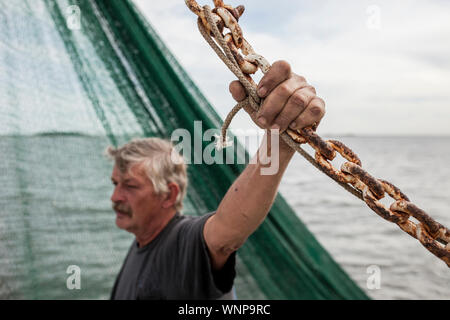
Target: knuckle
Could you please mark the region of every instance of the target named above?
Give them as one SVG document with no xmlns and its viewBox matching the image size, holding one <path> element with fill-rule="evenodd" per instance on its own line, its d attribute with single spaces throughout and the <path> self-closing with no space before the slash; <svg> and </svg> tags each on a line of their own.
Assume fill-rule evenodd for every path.
<svg viewBox="0 0 450 320">
<path fill-rule="evenodd" d="M 317 94 L 316 90 L 313 86 L 309 85 L 305 87 L 307 88 L 307 89 L 314 93 L 315 96 Z"/>
<path fill-rule="evenodd" d="M 278 86 L 278 90 L 277 90 L 280 95 L 285 96 L 289 96 L 291 94 L 291 90 L 289 86 L 285 84 L 282 84 Z"/>
<path fill-rule="evenodd" d="M 304 120 L 302 115 L 300 115 L 293 121 L 295 122 L 295 126 L 294 128 L 296 129 L 300 129 L 304 127 Z"/>
<path fill-rule="evenodd" d="M 290 121 L 294 120 L 290 116 L 284 113 L 280 113 L 277 117 L 275 121 L 277 123 L 282 127 L 285 125 L 287 125 Z"/>
<path fill-rule="evenodd" d="M 295 92 L 291 97 L 292 102 L 294 105 L 303 107 L 305 104 L 306 98 L 303 94 L 299 92 Z"/>
<path fill-rule="evenodd" d="M 317 105 L 320 107 L 324 110 L 325 110 L 325 101 L 321 98 L 316 96 L 313 100 L 314 103 L 312 104 Z"/>
<path fill-rule="evenodd" d="M 291 117 L 284 115 L 279 115 L 274 122 L 276 124 L 279 126 L 281 132 L 284 132 L 289 126 L 295 118 L 293 120 L 292 117 Z"/>
<path fill-rule="evenodd" d="M 324 107 L 320 105 L 312 105 L 309 109 L 310 114 L 314 117 L 317 118 L 322 118 L 324 116 L 325 112 Z"/>
<path fill-rule="evenodd" d="M 326 104 L 324 100 L 322 98 L 318 97 L 315 98 L 320 102 L 324 109 L 325 109 Z"/>
<path fill-rule="evenodd" d="M 283 60 L 279 60 L 274 63 L 274 66 L 276 66 L 276 68 L 280 70 L 283 74 L 290 75 L 291 71 L 291 69 L 290 65 L 287 61 Z"/>
<path fill-rule="evenodd" d="M 267 120 L 270 116 L 270 114 L 267 109 L 263 105 L 260 110 L 256 112 L 256 117 L 259 118 L 263 118 Z"/>
<path fill-rule="evenodd" d="M 297 80 L 301 83 L 307 83 L 306 79 L 305 77 L 300 75 L 296 75 Z"/>
</svg>

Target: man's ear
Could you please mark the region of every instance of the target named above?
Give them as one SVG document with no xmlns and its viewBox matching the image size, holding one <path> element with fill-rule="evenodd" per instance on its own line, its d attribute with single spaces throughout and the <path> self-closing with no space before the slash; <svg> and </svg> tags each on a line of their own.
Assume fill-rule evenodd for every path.
<svg viewBox="0 0 450 320">
<path fill-rule="evenodd" d="M 180 188 L 179 188 L 178 184 L 174 183 L 175 182 L 169 182 L 168 185 L 169 192 L 165 195 L 162 205 L 163 208 L 169 208 L 175 205 L 177 197 L 180 192 Z"/>
</svg>

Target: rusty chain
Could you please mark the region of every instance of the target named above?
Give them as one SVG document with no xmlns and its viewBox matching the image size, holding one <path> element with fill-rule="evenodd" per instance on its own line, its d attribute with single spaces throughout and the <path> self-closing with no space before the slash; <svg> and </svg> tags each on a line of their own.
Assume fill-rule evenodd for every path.
<svg viewBox="0 0 450 320">
<path fill-rule="evenodd" d="M 351 149 L 341 142 L 336 140 L 324 140 L 315 132 L 315 128 L 308 127 L 300 130 L 287 129 L 282 138 L 294 149 L 301 154 L 311 163 L 334 180 L 348 191 L 365 202 L 372 210 L 384 219 L 396 224 L 402 230 L 420 242 L 427 250 L 446 263 L 450 268 L 450 230 L 436 221 L 425 212 L 414 204 L 394 185 L 387 181 L 375 178 L 362 168 L 362 164 L 359 158 Z M 234 115 L 246 104 L 257 110 L 261 102 L 254 90 L 256 86 L 250 75 L 255 73 L 259 68 L 265 74 L 271 66 L 262 56 L 257 54 L 243 36 L 242 30 L 237 22 L 245 10 L 243 6 L 234 7 L 224 4 L 222 0 L 213 0 L 215 8 L 211 10 L 208 6 L 200 7 L 195 0 L 185 0 L 187 6 L 199 17 L 198 25 L 201 33 L 219 56 L 236 75 L 244 86 L 249 96 L 247 100 L 237 105 L 228 116 L 222 129 L 222 137 L 224 144 L 226 140 L 226 130 Z M 338 152 L 347 162 L 343 163 L 339 171 L 331 163 Z M 304 143 L 309 144 L 315 151 L 314 159 L 299 146 Z M 385 193 L 395 201 L 388 208 L 378 200 L 385 198 Z M 224 28 L 228 28 L 231 32 L 223 35 Z M 217 42 L 222 49 L 218 47 Z"/>
</svg>

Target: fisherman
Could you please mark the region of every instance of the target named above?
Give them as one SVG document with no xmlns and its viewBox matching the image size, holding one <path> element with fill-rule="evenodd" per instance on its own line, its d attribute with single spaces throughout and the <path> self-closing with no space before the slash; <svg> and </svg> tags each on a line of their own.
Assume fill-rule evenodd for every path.
<svg viewBox="0 0 450 320">
<path fill-rule="evenodd" d="M 285 142 L 270 135 L 268 129 L 275 129 L 283 133 L 287 128 L 298 129 L 310 126 L 316 127 L 325 113 L 324 101 L 316 95 L 315 89 L 302 77 L 292 73 L 290 65 L 284 61 L 277 61 L 258 84 L 258 95 L 265 99 L 259 111 L 246 109 L 253 121 L 266 132 L 260 148 L 270 154 L 273 146 L 278 142 L 278 171 L 270 175 L 261 174 L 261 169 L 268 164 L 259 159 L 251 162 L 231 186 L 215 211 L 199 217 L 185 216 L 181 214 L 183 199 L 186 193 L 187 181 L 186 167 L 181 156 L 174 152 L 170 142 L 158 138 L 136 139 L 117 149 L 108 148 L 108 153 L 115 162 L 111 178 L 115 187 L 111 199 L 118 227 L 132 233 L 135 237 L 112 290 L 111 299 L 214 299 L 233 298 L 232 289 L 235 276 L 235 253 L 264 220 L 274 201 L 280 181 L 294 152 Z M 238 102 L 246 99 L 246 93 L 239 81 L 233 81 L 229 86 L 232 97 Z"/>
</svg>

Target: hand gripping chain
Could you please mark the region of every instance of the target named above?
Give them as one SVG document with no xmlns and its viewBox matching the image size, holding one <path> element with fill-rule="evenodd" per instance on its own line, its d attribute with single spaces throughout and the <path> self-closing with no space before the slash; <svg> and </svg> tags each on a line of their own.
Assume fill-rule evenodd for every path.
<svg viewBox="0 0 450 320">
<path fill-rule="evenodd" d="M 419 241 L 424 247 L 450 267 L 450 230 L 433 219 L 424 211 L 411 202 L 396 186 L 387 181 L 375 178 L 362 168 L 362 163 L 356 154 L 342 142 L 334 140 L 324 140 L 315 132 L 315 128 L 308 127 L 300 130 L 287 129 L 281 136 L 284 141 L 317 168 L 326 174 L 348 191 L 363 201 L 376 213 L 383 218 L 398 225 L 401 229 Z M 261 105 L 262 101 L 256 93 L 256 85 L 250 75 L 255 73 L 259 68 L 265 74 L 270 69 L 270 65 L 265 58 L 256 53 L 244 37 L 238 21 L 244 11 L 244 6 L 234 7 L 224 4 L 222 0 L 214 0 L 215 9 L 211 9 L 208 5 L 200 7 L 195 0 L 185 0 L 186 4 L 198 17 L 198 28 L 204 38 L 220 58 L 237 77 L 244 87 L 248 96 L 245 100 L 237 104 L 228 115 L 224 122 L 218 147 L 224 147 L 230 144 L 227 140 L 226 131 L 233 117 L 241 108 L 251 106 L 256 112 Z M 335 158 L 337 151 L 346 161 L 340 169 L 336 169 L 330 162 Z M 386 192 L 394 201 L 388 208 L 378 200 L 384 197 Z M 308 143 L 315 151 L 314 158 L 299 146 L 304 143 Z M 231 31 L 224 35 L 223 28 L 227 28 Z M 412 216 L 418 223 L 410 219 Z"/>
</svg>

